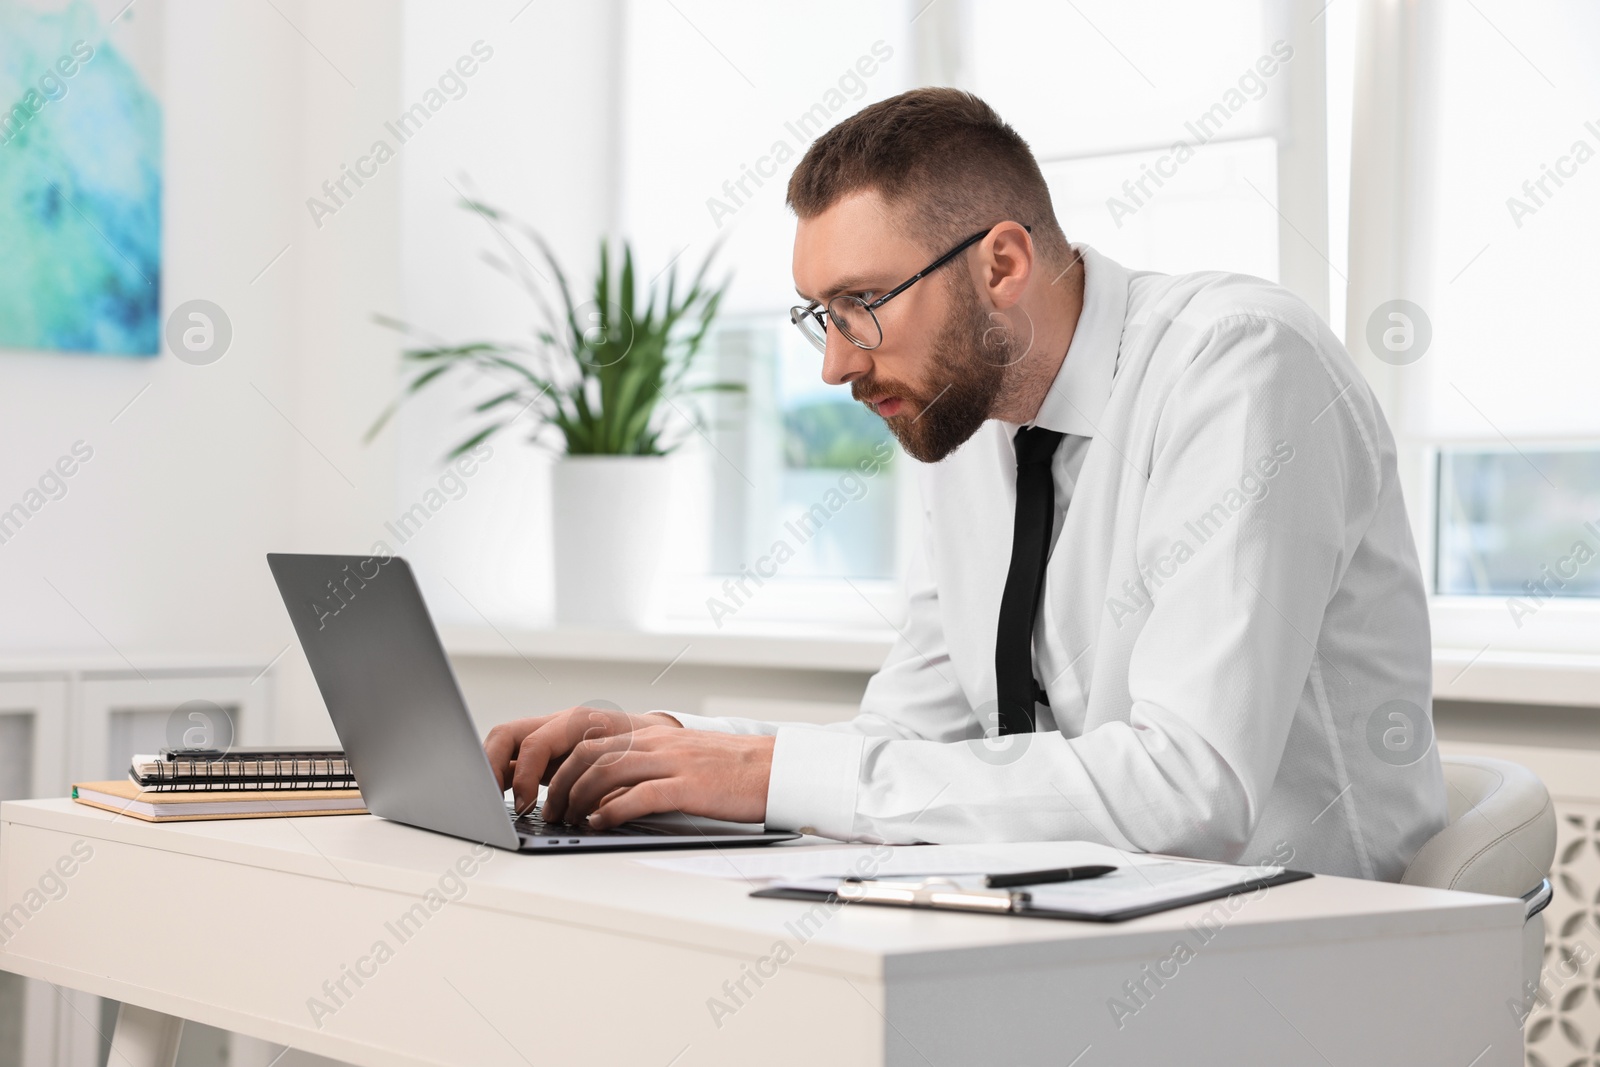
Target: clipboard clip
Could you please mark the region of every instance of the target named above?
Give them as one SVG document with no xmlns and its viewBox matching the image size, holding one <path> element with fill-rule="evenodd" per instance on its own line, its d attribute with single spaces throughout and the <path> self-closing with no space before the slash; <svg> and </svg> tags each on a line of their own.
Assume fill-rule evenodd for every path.
<svg viewBox="0 0 1600 1067">
<path fill-rule="evenodd" d="M 1031 901 L 1031 894 L 1024 891 L 996 889 L 964 888 L 950 878 L 930 877 L 915 881 L 883 881 L 848 879 L 840 883 L 834 893 L 839 899 L 849 902 L 886 904 L 991 912 L 1014 912 Z"/>
</svg>

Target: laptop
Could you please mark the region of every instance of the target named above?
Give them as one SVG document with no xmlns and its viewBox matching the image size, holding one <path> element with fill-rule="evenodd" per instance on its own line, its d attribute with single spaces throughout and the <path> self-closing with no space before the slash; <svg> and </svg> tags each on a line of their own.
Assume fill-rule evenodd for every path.
<svg viewBox="0 0 1600 1067">
<path fill-rule="evenodd" d="M 273 553 L 266 557 L 368 809 L 379 817 L 502 848 L 530 852 L 579 852 L 762 845 L 799 838 L 795 832 L 770 832 L 759 826 L 667 813 L 600 830 L 583 825 L 544 824 L 537 809 L 519 816 L 498 785 L 410 566 L 403 558 Z"/>
</svg>

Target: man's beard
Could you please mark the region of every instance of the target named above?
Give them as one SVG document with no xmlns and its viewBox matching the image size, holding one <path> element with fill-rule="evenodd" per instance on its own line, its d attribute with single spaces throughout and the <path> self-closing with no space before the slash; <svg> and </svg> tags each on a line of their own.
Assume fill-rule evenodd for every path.
<svg viewBox="0 0 1600 1067">
<path fill-rule="evenodd" d="M 938 462 L 968 440 L 987 418 L 1002 387 L 1005 367 L 1014 361 L 1011 351 L 1018 346 L 1009 329 L 992 322 L 964 277 L 951 286 L 954 304 L 943 328 L 933 343 L 930 355 L 929 392 L 917 393 L 904 383 L 873 378 L 859 379 L 851 385 L 854 398 L 897 396 L 906 404 L 902 411 L 884 420 L 907 454 L 924 463 Z"/>
</svg>

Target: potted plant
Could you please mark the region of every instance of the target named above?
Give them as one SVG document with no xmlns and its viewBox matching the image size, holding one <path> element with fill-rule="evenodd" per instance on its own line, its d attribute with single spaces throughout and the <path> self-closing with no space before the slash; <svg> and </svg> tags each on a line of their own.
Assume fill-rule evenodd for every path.
<svg viewBox="0 0 1600 1067">
<path fill-rule="evenodd" d="M 690 375 L 715 319 L 729 279 L 713 285 L 706 280 L 716 249 L 707 254 L 687 288 L 680 291 L 675 263 L 664 271 L 665 285 L 638 286 L 631 246 L 623 242 L 620 269 L 615 269 L 607 240 L 600 241 L 598 269 L 587 301 L 575 302 L 566 273 L 542 236 L 520 220 L 477 200 L 464 200 L 460 206 L 486 219 L 512 255 L 488 261 L 520 283 L 541 315 L 531 343 L 490 341 L 428 345 L 404 349 L 401 362 L 415 373 L 366 435 L 370 442 L 406 398 L 445 378 L 477 373 L 499 381 L 503 387 L 470 409 L 481 423 L 445 457 L 447 462 L 530 415 L 533 427 L 524 440 L 557 453 L 552 480 L 556 610 L 559 621 L 596 624 L 638 624 L 648 609 L 659 568 L 662 529 L 670 493 L 669 455 L 704 424 L 692 394 L 713 390 L 739 391 L 741 383 L 693 381 Z M 379 322 L 415 337 L 408 324 L 381 317 Z M 549 276 L 518 245 L 525 242 Z"/>
</svg>

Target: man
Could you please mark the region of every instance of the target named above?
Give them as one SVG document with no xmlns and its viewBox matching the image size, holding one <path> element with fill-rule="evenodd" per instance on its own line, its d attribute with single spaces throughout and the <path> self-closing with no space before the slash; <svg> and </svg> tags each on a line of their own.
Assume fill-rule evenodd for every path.
<svg viewBox="0 0 1600 1067">
<path fill-rule="evenodd" d="M 979 99 L 951 89 L 919 89 L 869 107 L 816 140 L 794 172 L 787 196 L 799 219 L 792 268 L 804 304 L 791 317 L 823 351 L 823 377 L 873 408 L 917 462 L 923 508 L 922 554 L 912 567 L 908 621 L 852 721 L 821 728 L 660 712 L 632 716 L 581 708 L 495 727 L 485 744 L 493 766 L 525 806 L 548 779 L 545 818 L 605 826 L 671 808 L 847 839 L 891 842 L 1088 839 L 1124 848 L 1241 862 L 1276 859 L 1321 872 L 1393 880 L 1447 817 L 1443 780 L 1429 725 L 1431 651 L 1425 595 L 1397 479 L 1394 444 L 1374 397 L 1327 326 L 1289 292 L 1256 279 L 1218 273 L 1170 276 L 1130 271 L 1061 234 L 1044 180 L 1025 142 Z"/>
</svg>

